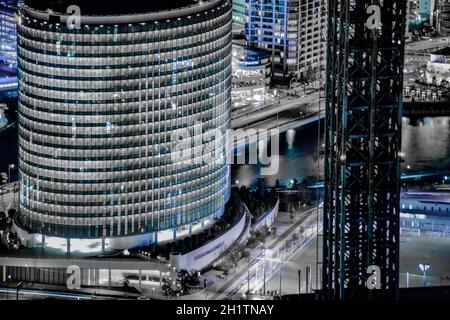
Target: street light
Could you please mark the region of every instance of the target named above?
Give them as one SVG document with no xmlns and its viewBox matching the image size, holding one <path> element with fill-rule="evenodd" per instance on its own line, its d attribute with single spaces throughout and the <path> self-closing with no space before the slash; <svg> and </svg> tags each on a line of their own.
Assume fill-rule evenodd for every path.
<svg viewBox="0 0 450 320">
<path fill-rule="evenodd" d="M 266 249 L 267 248 L 263 247 L 263 296 L 267 295 L 266 294 L 266 262 Z"/>
<path fill-rule="evenodd" d="M 420 264 L 419 262 L 419 267 L 423 273 L 423 286 L 426 286 L 426 281 L 425 283 L 426 275 L 426 271 L 429 270 L 430 266 L 430 265 L 431 264 L 422 262 Z"/>
<path fill-rule="evenodd" d="M 22 281 L 18 283 L 16 287 L 16 299 L 18 302 L 19 298 L 19 291 L 23 286 L 24 282 L 23 284 L 23 281 Z"/>
<path fill-rule="evenodd" d="M 7 300 L 9 300 L 9 283 L 11 279 L 11 275 L 8 275 L 7 280 Z"/>
<path fill-rule="evenodd" d="M 11 169 L 15 170 L 13 169 L 15 169 L 15 165 L 13 164 L 9 164 L 8 169 L 8 183 L 11 183 Z"/>
</svg>

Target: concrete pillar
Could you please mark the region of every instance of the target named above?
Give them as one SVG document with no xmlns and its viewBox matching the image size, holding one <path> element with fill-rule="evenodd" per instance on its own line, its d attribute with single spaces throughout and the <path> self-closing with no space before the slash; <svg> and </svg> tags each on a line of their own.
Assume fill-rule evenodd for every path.
<svg viewBox="0 0 450 320">
<path fill-rule="evenodd" d="M 192 236 L 192 223 L 190 223 L 189 226 L 189 236 Z"/>
<path fill-rule="evenodd" d="M 95 283 L 94 281 L 95 286 L 99 286 L 100 285 L 99 280 L 99 275 L 100 277 L 99 270 L 100 269 L 94 269 L 95 275 Z"/>
<path fill-rule="evenodd" d="M 2 281 L 5 282 L 6 282 L 6 266 L 2 266 Z"/>
<path fill-rule="evenodd" d="M 154 243 L 157 244 L 158 242 L 158 232 L 154 232 Z"/>
<path fill-rule="evenodd" d="M 111 281 L 112 283 L 111 276 L 111 269 L 108 269 L 108 287 L 111 288 Z"/>
<path fill-rule="evenodd" d="M 95 269 L 89 269 L 89 285 L 94 286 L 95 284 Z"/>
<path fill-rule="evenodd" d="M 67 239 L 67 250 L 66 252 L 69 256 L 71 252 L 70 242 L 70 239 Z"/>
<path fill-rule="evenodd" d="M 141 289 L 141 284 L 142 280 L 141 279 L 142 275 L 142 271 L 143 270 L 139 269 L 139 289 Z"/>
<path fill-rule="evenodd" d="M 105 239 L 106 238 L 102 237 L 102 253 L 105 253 Z"/>
<path fill-rule="evenodd" d="M 176 228 L 174 228 L 173 231 L 173 240 L 176 240 L 176 234 L 177 236 Z"/>
</svg>

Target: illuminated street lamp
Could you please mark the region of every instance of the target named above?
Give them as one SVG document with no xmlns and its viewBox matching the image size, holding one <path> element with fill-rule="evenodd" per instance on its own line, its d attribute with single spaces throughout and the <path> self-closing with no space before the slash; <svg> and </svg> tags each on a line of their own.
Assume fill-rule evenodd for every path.
<svg viewBox="0 0 450 320">
<path fill-rule="evenodd" d="M 6 300 L 9 300 L 9 284 L 11 279 L 11 275 L 8 275 L 7 280 L 7 295 Z"/>
<path fill-rule="evenodd" d="M 14 164 L 10 164 L 8 167 L 8 183 L 11 183 L 11 170 L 14 170 L 15 169 L 15 165 Z"/>
<path fill-rule="evenodd" d="M 430 266 L 430 265 L 431 264 L 422 262 L 420 264 L 419 262 L 419 267 L 423 273 L 423 286 L 426 286 L 426 281 L 425 283 L 426 275 L 426 271 L 429 270 Z"/>
</svg>

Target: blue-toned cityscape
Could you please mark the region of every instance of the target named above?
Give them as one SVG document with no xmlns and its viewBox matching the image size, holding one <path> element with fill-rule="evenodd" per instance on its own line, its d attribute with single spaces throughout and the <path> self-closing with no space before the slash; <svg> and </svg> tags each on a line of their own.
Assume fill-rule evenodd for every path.
<svg viewBox="0 0 450 320">
<path fill-rule="evenodd" d="M 344 1 L 336 0 L 205 0 L 128 1 L 110 5 L 103 1 L 73 0 L 0 0 L 0 300 L 234 300 L 297 301 L 446 299 L 450 285 L 450 4 L 447 0 Z"/>
</svg>

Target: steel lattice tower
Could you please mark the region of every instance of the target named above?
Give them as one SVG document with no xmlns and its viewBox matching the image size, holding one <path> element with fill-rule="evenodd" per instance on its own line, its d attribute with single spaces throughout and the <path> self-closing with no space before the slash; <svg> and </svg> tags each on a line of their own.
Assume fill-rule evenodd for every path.
<svg viewBox="0 0 450 320">
<path fill-rule="evenodd" d="M 393 298 L 397 296 L 399 281 L 399 199 L 401 123 L 403 101 L 402 96 L 406 0 L 329 0 L 327 64 L 326 143 L 323 266 L 323 293 L 327 299 L 346 299 L 382 296 Z M 366 285 L 369 275 L 366 268 L 377 265 L 381 270 L 378 280 L 382 290 L 369 290 Z M 373 4 L 380 10 L 381 24 L 374 29 L 368 22 L 373 12 Z"/>
</svg>

